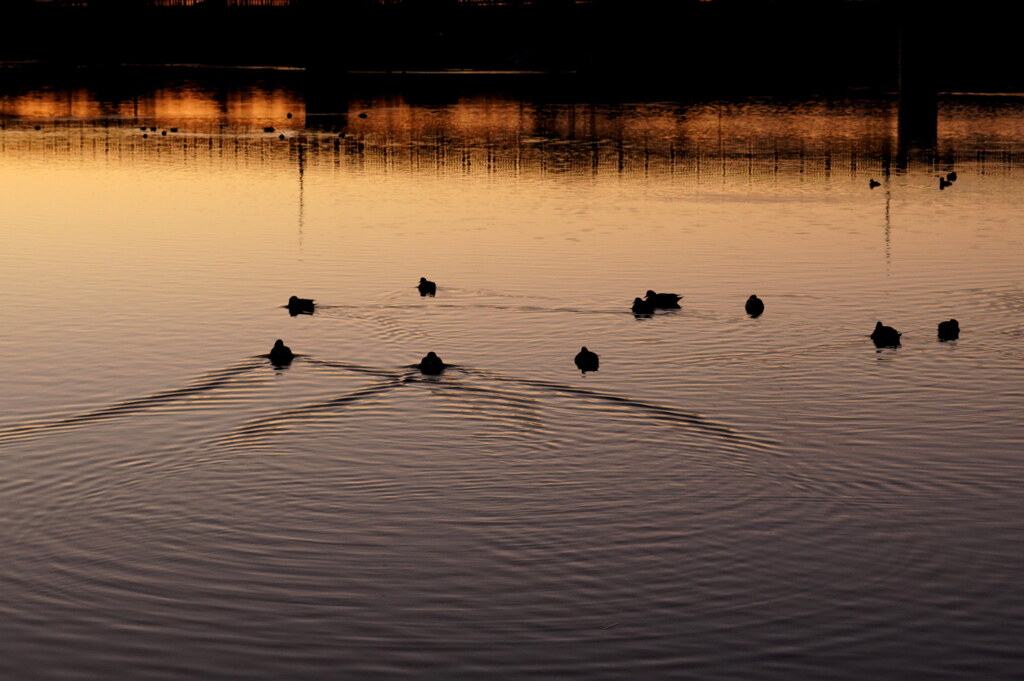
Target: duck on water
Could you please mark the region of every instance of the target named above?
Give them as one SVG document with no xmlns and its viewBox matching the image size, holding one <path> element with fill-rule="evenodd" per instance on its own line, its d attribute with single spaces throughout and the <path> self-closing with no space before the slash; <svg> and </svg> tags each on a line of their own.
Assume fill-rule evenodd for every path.
<svg viewBox="0 0 1024 681">
<path fill-rule="evenodd" d="M 938 337 L 940 341 L 946 341 L 955 340 L 959 338 L 960 328 L 957 319 L 951 319 L 939 323 L 937 329 Z"/>
<path fill-rule="evenodd" d="M 900 345 L 900 338 L 902 334 L 892 327 L 883 325 L 881 321 L 878 321 L 870 337 L 874 343 L 878 348 L 889 347 L 896 347 Z"/>
<path fill-rule="evenodd" d="M 284 366 L 290 364 L 294 358 L 294 354 L 289 347 L 285 345 L 281 339 L 277 339 L 268 356 L 272 364 L 276 366 Z"/>
<path fill-rule="evenodd" d="M 574 357 L 574 362 L 581 372 L 585 373 L 589 371 L 597 371 L 599 367 L 599 357 L 596 353 L 589 351 L 587 347 L 583 346 L 578 354 Z"/>
<path fill-rule="evenodd" d="M 636 297 L 633 302 L 631 309 L 635 315 L 653 315 L 656 309 L 654 305 L 638 297 Z"/>
<path fill-rule="evenodd" d="M 673 293 L 657 293 L 652 290 L 648 290 L 645 296 L 646 301 L 657 308 L 670 309 L 680 307 L 679 302 L 683 297 Z"/>
<path fill-rule="evenodd" d="M 435 296 L 436 294 L 436 283 L 425 278 L 421 277 L 417 288 L 421 296 L 428 296 L 426 295 Z"/>
<path fill-rule="evenodd" d="M 314 301 L 311 299 L 300 298 L 294 295 L 289 298 L 287 305 L 290 315 L 295 316 L 299 314 L 313 314 L 315 308 Z"/>
<path fill-rule="evenodd" d="M 437 375 L 443 372 L 446 367 L 445 363 L 432 350 L 425 355 L 417 367 L 424 375 Z"/>
<path fill-rule="evenodd" d="M 745 312 L 752 317 L 757 317 L 763 314 L 765 307 L 763 301 L 755 295 L 751 295 L 745 303 Z"/>
</svg>

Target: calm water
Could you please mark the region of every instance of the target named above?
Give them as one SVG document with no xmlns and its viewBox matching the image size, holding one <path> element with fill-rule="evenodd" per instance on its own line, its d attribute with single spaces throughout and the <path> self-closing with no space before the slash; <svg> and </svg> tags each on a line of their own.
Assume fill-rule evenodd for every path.
<svg viewBox="0 0 1024 681">
<path fill-rule="evenodd" d="M 321 679 L 359 678 L 644 679 L 1011 679 L 1024 663 L 1024 458 L 1024 242 L 1024 98 L 944 97 L 936 151 L 898 155 L 890 100 L 571 104 L 479 94 L 426 103 L 389 95 L 350 99 L 343 110 L 308 111 L 299 89 L 253 79 L 245 88 L 179 82 L 126 98 L 90 90 L 26 87 L 0 95 L 0 198 L 3 384 L 0 422 L 0 677 L 15 679 Z M 681 310 L 635 319 L 628 305 L 649 288 L 685 295 Z M 904 332 L 901 348 L 877 350 L 866 336 L 878 319 Z M 432 379 L 408 367 L 431 349 L 455 367 Z M 263 356 L 278 337 L 301 355 L 289 368 L 274 369 Z M 571 360 L 582 344 L 601 354 L 601 371 L 581 376 Z M 282 305 L 293 294 L 317 299 L 317 314 L 290 317 Z M 953 316 L 962 324 L 960 341 L 938 343 L 934 326 Z M 439 282 L 436 298 L 419 298 L 414 286 L 421 275 Z M 751 292 L 767 302 L 761 319 L 742 312 Z M 942 192 L 935 177 L 953 169 L 960 180 Z"/>
</svg>

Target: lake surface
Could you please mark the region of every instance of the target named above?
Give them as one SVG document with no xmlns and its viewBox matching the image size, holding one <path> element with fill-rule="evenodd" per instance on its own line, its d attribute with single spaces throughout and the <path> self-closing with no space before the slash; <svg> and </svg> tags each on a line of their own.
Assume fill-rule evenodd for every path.
<svg viewBox="0 0 1024 681">
<path fill-rule="evenodd" d="M 16 679 L 642 679 L 1012 679 L 1024 664 L 1024 284 L 1024 97 L 944 96 L 935 148 L 900 153 L 893 99 L 591 103 L 483 92 L 455 96 L 345 95 L 342 106 L 318 107 L 289 76 L 250 74 L 229 86 L 196 75 L 126 95 L 97 88 L 24 84 L 0 93 L 0 199 L 3 384 L 0 426 L 0 677 Z M 635 318 L 629 304 L 648 289 L 683 294 L 682 309 Z M 903 332 L 900 348 L 876 349 L 868 337 L 877 319 Z M 453 365 L 437 378 L 411 368 L 429 350 Z M 572 358 L 583 344 L 601 355 L 600 371 L 581 375 Z M 300 356 L 277 369 L 264 356 L 279 337 Z M 291 317 L 283 306 L 290 294 L 316 299 L 316 314 Z M 960 340 L 938 342 L 936 323 L 959 319 Z M 766 302 L 765 315 L 750 319 L 742 304 L 754 292 Z M 414 287 L 421 275 L 439 283 L 436 297 L 421 298 Z M 937 176 L 956 170 L 959 180 L 940 191 Z"/>
</svg>

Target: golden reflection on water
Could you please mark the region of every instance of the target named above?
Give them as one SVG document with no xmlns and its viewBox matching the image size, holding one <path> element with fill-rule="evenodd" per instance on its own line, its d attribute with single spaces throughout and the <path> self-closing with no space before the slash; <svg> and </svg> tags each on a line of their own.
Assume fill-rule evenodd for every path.
<svg viewBox="0 0 1024 681">
<path fill-rule="evenodd" d="M 883 662 L 893 645 L 925 651 L 935 640 L 1011 660 L 1020 608 L 1002 608 L 1019 575 L 1011 556 L 1019 543 L 1020 311 L 1023 114 L 1015 99 L 980 105 L 954 98 L 943 105 L 937 147 L 900 158 L 892 106 L 887 101 L 585 105 L 479 95 L 433 105 L 389 96 L 355 98 L 334 109 L 307 107 L 296 89 L 182 87 L 104 103 L 86 91 L 9 94 L 0 100 L 0 275 L 7 300 L 0 334 L 5 388 L 0 527 L 12 538 L 2 575 L 20 580 L 4 613 L 25 623 L 11 649 L 46 651 L 14 668 L 76 667 L 77 659 L 175 669 L 183 649 L 203 639 L 236 676 L 238 659 L 294 663 L 293 651 L 323 640 L 320 667 L 380 670 L 382 648 L 413 651 L 394 668 L 415 671 L 470 648 L 487 661 L 508 647 L 519 665 L 523 640 L 544 648 L 556 629 L 583 642 L 567 663 L 585 679 L 595 631 L 619 660 L 674 659 L 680 643 L 710 628 L 723 638 L 718 647 L 773 659 L 782 621 L 817 666 L 828 649 Z M 636 320 L 627 305 L 648 287 L 685 294 L 680 311 Z M 877 352 L 866 335 L 878 317 L 904 331 L 904 348 Z M 429 350 L 464 368 L 434 381 L 408 369 Z M 260 359 L 277 337 L 305 356 L 279 372 Z M 601 372 L 581 377 L 571 359 L 583 343 L 601 355 Z M 952 315 L 966 330 L 958 344 L 937 343 L 933 325 Z M 317 314 L 292 318 L 282 307 L 290 294 L 318 299 Z M 741 306 L 751 292 L 766 299 L 767 314 L 752 321 Z M 421 299 L 413 287 L 421 275 L 439 282 L 438 297 Z M 125 622 L 161 635 L 157 645 L 136 640 Z M 956 169 L 958 184 L 940 192 L 935 175 Z M 269 621 L 274 637 L 246 628 Z M 821 603 L 856 604 L 836 614 Z"/>
</svg>

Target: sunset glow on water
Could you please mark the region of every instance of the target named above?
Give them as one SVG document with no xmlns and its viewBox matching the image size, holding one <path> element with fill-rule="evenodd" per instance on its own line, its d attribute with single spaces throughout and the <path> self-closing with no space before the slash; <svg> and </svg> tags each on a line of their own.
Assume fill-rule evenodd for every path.
<svg viewBox="0 0 1024 681">
<path fill-rule="evenodd" d="M 501 678 L 590 679 L 1012 679 L 1020 666 L 1024 369 L 1024 191 L 1024 98 L 943 96 L 935 149 L 900 149 L 891 98 L 598 103 L 475 91 L 447 98 L 352 93 L 339 108 L 314 107 L 288 74 L 225 88 L 195 78 L 123 97 L 84 88 L 28 87 L 0 94 L 0 276 L 5 294 L 0 350 L 6 358 L 0 417 L 0 678 L 109 679 L 130 668 L 135 679 Z M 634 317 L 629 303 L 649 289 L 682 294 L 681 309 Z M 867 336 L 878 319 L 902 331 L 900 348 L 877 349 Z M 289 367 L 275 368 L 264 356 L 279 337 L 299 355 Z M 437 378 L 412 367 L 430 350 L 452 365 Z M 600 371 L 581 374 L 572 359 L 583 345 L 600 354 Z M 316 299 L 316 314 L 291 317 L 284 305 L 291 294 Z M 939 343 L 935 324 L 954 317 L 961 323 L 960 340 Z M 742 303 L 754 292 L 766 302 L 761 318 L 746 316 Z M 417 295 L 420 276 L 438 282 L 436 297 Z M 958 180 L 940 191 L 938 177 L 955 171 Z"/>
</svg>

